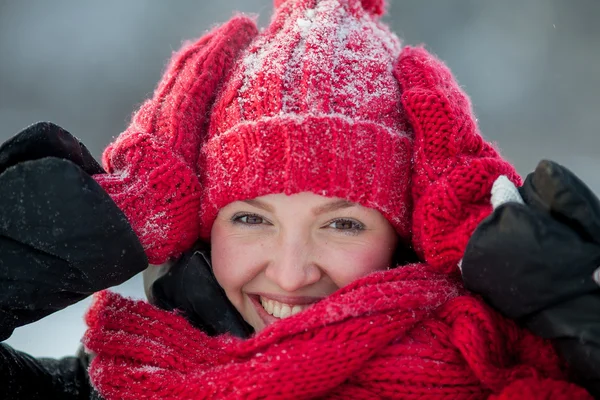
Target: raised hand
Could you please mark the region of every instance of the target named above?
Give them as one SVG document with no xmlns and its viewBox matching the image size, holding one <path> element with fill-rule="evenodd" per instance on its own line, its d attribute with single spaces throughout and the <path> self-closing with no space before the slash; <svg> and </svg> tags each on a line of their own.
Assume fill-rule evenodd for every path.
<svg viewBox="0 0 600 400">
<path fill-rule="evenodd" d="M 462 264 L 463 279 L 467 288 L 482 295 L 489 303 L 506 316 L 517 319 L 538 335 L 555 340 L 556 346 L 567 361 L 575 376 L 593 395 L 600 396 L 600 289 L 594 279 L 594 273 L 600 264 L 600 201 L 582 181 L 565 167 L 550 161 L 541 161 L 519 190 L 525 203 L 509 202 L 498 207 L 490 217 L 484 220 L 474 233 L 467 246 Z"/>
<path fill-rule="evenodd" d="M 39 123 L 28 128 L 5 143 L 0 148 L 0 288 L 0 341 L 10 336 L 14 328 L 30 323 L 76 302 L 95 292 L 121 283 L 145 269 L 148 262 L 141 245 L 122 212 L 89 174 L 103 171 L 81 143 L 66 131 L 51 123 Z"/>
</svg>

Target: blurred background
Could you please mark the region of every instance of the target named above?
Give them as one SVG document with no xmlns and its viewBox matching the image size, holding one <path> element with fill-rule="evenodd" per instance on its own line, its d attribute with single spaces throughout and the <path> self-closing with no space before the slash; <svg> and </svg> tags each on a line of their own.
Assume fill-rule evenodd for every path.
<svg viewBox="0 0 600 400">
<path fill-rule="evenodd" d="M 447 63 L 471 98 L 484 136 L 497 143 L 505 157 L 512 161 L 522 175 L 526 174 L 543 158 L 553 159 L 571 168 L 599 194 L 600 190 L 600 26 L 600 2 L 596 0 L 503 0 L 404 1 L 388 0 L 389 12 L 385 19 L 406 44 L 424 44 Z M 216 2 L 189 0 L 166 2 L 143 0 L 89 2 L 32 0 L 16 1 L 0 0 L 0 143 L 36 121 L 53 121 L 78 137 L 98 159 L 104 147 L 125 128 L 132 113 L 143 100 L 150 96 L 170 55 L 186 40 L 198 37 L 218 23 L 226 21 L 236 11 L 259 14 L 259 25 L 266 26 L 272 11 L 272 0 L 223 0 Z M 18 329 L 8 341 L 14 347 L 34 355 L 55 357 L 74 354 L 85 328 L 82 316 L 88 304 L 86 300 L 32 325 Z M 122 293 L 139 298 L 144 296 L 139 275 L 116 289 Z"/>
</svg>

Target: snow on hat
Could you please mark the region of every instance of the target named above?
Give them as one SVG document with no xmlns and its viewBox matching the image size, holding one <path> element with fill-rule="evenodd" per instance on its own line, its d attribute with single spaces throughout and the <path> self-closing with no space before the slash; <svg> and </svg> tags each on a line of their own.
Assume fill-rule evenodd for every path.
<svg viewBox="0 0 600 400">
<path fill-rule="evenodd" d="M 275 0 L 276 11 L 269 26 L 258 35 L 253 21 L 239 16 L 176 54 L 153 98 L 143 105 L 128 129 L 106 150 L 103 161 L 109 174 L 95 177 L 127 215 L 153 264 L 159 264 L 191 247 L 198 238 L 207 239 L 218 210 L 231 202 L 273 193 L 293 194 L 307 190 L 321 195 L 341 197 L 382 212 L 404 241 L 410 241 L 421 257 L 442 272 L 455 271 L 471 233 L 482 219 L 492 211 L 489 202 L 491 186 L 499 175 L 506 175 L 518 186 L 521 182 L 514 169 L 479 135 L 468 97 L 462 92 L 445 65 L 421 48 L 401 48 L 399 39 L 379 20 L 385 9 L 384 0 Z"/>
<path fill-rule="evenodd" d="M 239 61 L 213 108 L 208 141 L 203 150 L 204 158 L 200 169 L 204 172 L 201 224 L 203 237 L 208 239 L 213 222 L 220 208 L 232 202 L 274 193 L 292 194 L 307 191 L 330 197 L 340 197 L 380 211 L 392 224 L 403 238 L 408 238 L 410 230 L 409 211 L 411 142 L 400 103 L 400 92 L 397 80 L 393 77 L 393 67 L 401 49 L 399 39 L 377 20 L 384 8 L 382 1 L 336 0 L 290 0 L 276 2 L 277 8 L 269 27 L 252 42 Z"/>
</svg>

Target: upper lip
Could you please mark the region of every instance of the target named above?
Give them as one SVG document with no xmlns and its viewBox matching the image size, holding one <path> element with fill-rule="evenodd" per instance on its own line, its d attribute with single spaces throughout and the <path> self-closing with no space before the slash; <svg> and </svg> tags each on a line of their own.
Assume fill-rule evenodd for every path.
<svg viewBox="0 0 600 400">
<path fill-rule="evenodd" d="M 299 296 L 289 296 L 273 294 L 265 293 L 250 293 L 249 295 L 259 296 L 268 299 L 276 301 L 282 303 L 290 305 L 307 305 L 315 303 L 321 300 L 323 297 Z"/>
</svg>

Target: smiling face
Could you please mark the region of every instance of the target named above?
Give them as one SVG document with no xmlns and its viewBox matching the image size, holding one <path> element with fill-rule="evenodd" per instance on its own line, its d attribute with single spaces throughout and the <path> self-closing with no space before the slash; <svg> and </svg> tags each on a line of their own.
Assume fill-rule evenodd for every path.
<svg viewBox="0 0 600 400">
<path fill-rule="evenodd" d="M 251 200 L 234 202 L 221 209 L 211 231 L 211 251 L 214 274 L 229 299 L 247 322 L 258 332 L 277 320 L 297 313 L 355 280 L 372 272 L 385 269 L 390 266 L 397 240 L 396 233 L 390 224 L 378 211 L 337 198 L 329 198 L 306 192 L 289 196 L 282 194 L 267 195 Z"/>
</svg>

